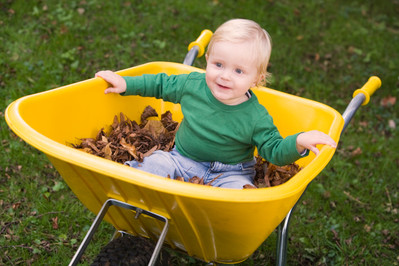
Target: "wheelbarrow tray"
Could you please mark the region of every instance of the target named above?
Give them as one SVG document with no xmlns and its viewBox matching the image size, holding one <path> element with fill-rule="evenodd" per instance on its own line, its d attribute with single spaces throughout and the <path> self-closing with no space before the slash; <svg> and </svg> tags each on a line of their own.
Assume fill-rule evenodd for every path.
<svg viewBox="0 0 399 266">
<path fill-rule="evenodd" d="M 296 162 L 304 168 L 286 183 L 275 187 L 243 190 L 216 188 L 177 181 L 144 172 L 73 148 L 69 143 L 78 143 L 80 138 L 95 137 L 101 128 L 112 123 L 114 116 L 122 112 L 132 120 L 140 121 L 140 115 L 147 105 L 154 107 L 159 114 L 168 110 L 172 112 L 174 120 L 181 121 L 182 115 L 180 105 L 166 102 L 154 98 L 135 96 L 124 97 L 114 94 L 105 95 L 106 82 L 98 78 L 91 79 L 21 98 L 10 104 L 6 111 L 6 120 L 12 130 L 25 141 L 45 154 L 80 201 L 91 211 L 96 214 L 107 199 L 116 199 L 169 218 L 169 229 L 165 241 L 172 247 L 185 251 L 191 256 L 207 261 L 227 263 L 236 263 L 245 260 L 259 247 L 280 223 L 295 204 L 307 186 L 322 170 L 333 156 L 335 150 L 327 146 L 321 147 L 321 153 L 316 157 L 312 153 Z M 253 89 L 261 104 L 265 106 L 271 115 L 282 136 L 315 129 L 325 132 L 338 142 L 344 122 L 342 116 L 335 110 L 321 103 L 263 87 Z M 111 207 L 104 219 L 109 222 L 118 230 L 122 230 L 134 235 L 158 238 L 164 225 L 159 220 L 143 215 L 134 220 L 135 212 Z M 117 72 L 122 75 L 136 75 L 156 73 L 178 74 L 204 70 L 182 64 L 166 62 L 152 62 Z"/>
</svg>

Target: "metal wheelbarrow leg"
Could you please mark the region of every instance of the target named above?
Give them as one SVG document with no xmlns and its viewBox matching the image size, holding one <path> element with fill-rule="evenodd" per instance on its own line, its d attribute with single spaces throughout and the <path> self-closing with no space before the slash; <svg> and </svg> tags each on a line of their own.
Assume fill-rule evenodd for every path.
<svg viewBox="0 0 399 266">
<path fill-rule="evenodd" d="M 159 238 L 152 255 L 150 261 L 148 265 L 154 265 L 157 259 L 168 230 L 169 224 L 168 219 L 163 216 L 157 214 L 149 211 L 147 211 L 124 202 L 113 199 L 108 199 L 103 205 L 87 233 L 85 237 L 71 261 L 69 265 L 77 265 L 94 234 L 104 217 L 108 210 L 110 206 L 115 206 L 126 209 L 136 211 L 136 219 L 142 214 L 144 214 L 164 222 L 165 224 Z"/>
<path fill-rule="evenodd" d="M 288 213 L 281 223 L 280 224 L 279 223 L 277 235 L 278 233 L 276 245 L 277 243 L 277 248 L 276 265 L 280 266 L 285 265 L 286 265 L 286 256 L 288 241 L 288 229 L 291 217 L 295 208 L 302 198 L 305 193 L 307 189 L 307 187 L 297 202 L 294 206 Z"/>
<path fill-rule="evenodd" d="M 277 249 L 276 264 L 277 265 L 281 266 L 282 265 L 286 265 L 286 255 L 288 240 L 288 228 L 291 216 L 294 208 L 292 208 L 284 219 L 280 224 L 278 227 Z"/>
</svg>

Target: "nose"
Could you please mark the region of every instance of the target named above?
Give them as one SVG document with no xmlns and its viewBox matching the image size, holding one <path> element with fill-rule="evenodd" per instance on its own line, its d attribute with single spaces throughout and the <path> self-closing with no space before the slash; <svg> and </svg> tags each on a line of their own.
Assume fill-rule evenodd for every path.
<svg viewBox="0 0 399 266">
<path fill-rule="evenodd" d="M 220 77 L 224 80 L 229 80 L 230 78 L 230 74 L 228 70 L 225 69 L 221 71 Z"/>
</svg>

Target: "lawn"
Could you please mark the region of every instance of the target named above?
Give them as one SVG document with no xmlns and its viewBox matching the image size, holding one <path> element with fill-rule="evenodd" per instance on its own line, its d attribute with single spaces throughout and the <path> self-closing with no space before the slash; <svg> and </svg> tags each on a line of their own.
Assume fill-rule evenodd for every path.
<svg viewBox="0 0 399 266">
<path fill-rule="evenodd" d="M 182 62 L 189 43 L 195 39 L 204 28 L 215 30 L 223 21 L 237 17 L 253 19 L 265 28 L 273 38 L 273 49 L 269 70 L 273 75 L 269 87 L 327 104 L 342 113 L 352 97 L 352 93 L 373 75 L 380 76 L 383 85 L 372 98 L 369 104 L 361 108 L 341 139 L 336 153 L 330 163 L 310 185 L 295 211 L 291 222 L 287 261 L 288 265 L 399 265 L 399 170 L 398 105 L 396 101 L 399 94 L 399 0 L 366 1 L 344 0 L 331 1 L 267 0 L 159 1 L 103 1 L 99 0 L 43 1 L 2 0 L 0 4 L 0 246 L 0 265 L 65 265 L 72 257 L 94 217 L 76 198 L 43 154 L 25 143 L 12 133 L 4 120 L 4 111 L 9 104 L 22 96 L 47 90 L 93 77 L 95 72 L 104 69 L 118 70 L 153 61 Z M 274 265 L 276 254 L 274 232 L 243 265 Z M 104 222 L 85 254 L 84 262 L 89 263 L 112 235 L 113 229 Z M 173 252 L 173 265 L 205 265 L 205 263 Z M 205 68 L 205 58 L 199 58 L 194 65 Z"/>
</svg>

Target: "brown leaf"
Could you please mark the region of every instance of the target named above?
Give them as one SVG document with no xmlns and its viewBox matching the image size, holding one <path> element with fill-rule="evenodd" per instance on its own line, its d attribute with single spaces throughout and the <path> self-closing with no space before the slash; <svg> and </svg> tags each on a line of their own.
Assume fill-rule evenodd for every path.
<svg viewBox="0 0 399 266">
<path fill-rule="evenodd" d="M 157 146 L 155 146 L 150 149 L 150 150 L 143 154 L 143 157 L 145 157 L 149 156 L 160 147 Z"/>
<path fill-rule="evenodd" d="M 268 176 L 266 175 L 264 178 L 264 182 L 266 187 L 271 187 L 270 181 Z"/>
<path fill-rule="evenodd" d="M 174 131 L 179 123 L 174 121 L 173 121 L 172 117 L 172 113 L 169 111 L 168 111 L 161 115 L 161 121 L 165 129 L 169 131 Z"/>
<path fill-rule="evenodd" d="M 256 189 L 256 187 L 250 184 L 247 184 L 242 187 L 245 189 Z"/>
<path fill-rule="evenodd" d="M 203 185 L 204 183 L 203 178 L 199 178 L 198 176 L 195 176 L 189 179 L 190 184 L 191 183 L 197 184 L 201 184 Z"/>
<path fill-rule="evenodd" d="M 85 139 L 85 142 L 84 147 L 86 144 L 88 148 L 89 147 L 95 151 L 97 153 L 101 152 L 100 151 L 96 146 L 95 144 L 95 140 L 93 139 Z"/>
<path fill-rule="evenodd" d="M 77 11 L 79 14 L 79 15 L 83 15 L 85 13 L 85 9 L 83 8 L 78 8 Z"/>
<path fill-rule="evenodd" d="M 394 120 L 393 119 L 389 119 L 388 122 L 388 124 L 389 128 L 394 129 L 396 129 L 396 124 Z"/>
<path fill-rule="evenodd" d="M 52 219 L 52 228 L 54 229 L 58 229 L 59 228 L 58 221 L 58 216 L 53 218 Z"/>
<path fill-rule="evenodd" d="M 131 144 L 126 143 L 126 142 L 125 138 L 122 138 L 119 143 L 120 143 L 123 148 L 131 155 L 137 160 L 138 159 L 137 154 L 137 152 L 135 146 Z"/>
<path fill-rule="evenodd" d="M 152 106 L 147 106 L 144 110 L 141 116 L 141 123 L 145 124 L 147 119 L 150 117 L 158 117 L 158 115 L 154 108 L 150 107 Z"/>
<path fill-rule="evenodd" d="M 275 174 L 275 178 L 273 179 L 277 180 L 280 180 L 281 178 L 279 172 L 276 171 Z"/>
<path fill-rule="evenodd" d="M 175 180 L 181 181 L 184 182 L 184 178 L 180 176 L 176 176 Z"/>
<path fill-rule="evenodd" d="M 396 104 L 396 97 L 392 96 L 388 96 L 381 99 L 380 104 L 381 106 L 386 107 L 392 106 Z"/>
<path fill-rule="evenodd" d="M 166 130 L 161 121 L 157 120 L 148 120 L 144 128 L 142 128 L 148 130 L 153 137 L 158 138 L 162 135 L 165 134 L 166 134 Z"/>
<path fill-rule="evenodd" d="M 103 148 L 102 152 L 104 153 L 104 158 L 111 160 L 112 160 L 112 151 L 110 147 L 111 145 L 111 143 L 109 143 Z"/>
<path fill-rule="evenodd" d="M 352 157 L 357 156 L 362 154 L 362 149 L 359 147 L 356 148 L 356 149 L 351 152 L 351 155 Z"/>
<path fill-rule="evenodd" d="M 370 232 L 372 228 L 372 227 L 366 224 L 365 223 L 364 228 L 366 232 Z"/>
<path fill-rule="evenodd" d="M 106 135 L 104 131 L 104 128 L 100 129 L 95 139 L 93 140 L 97 140 L 97 141 L 102 139 L 103 136 L 107 136 Z"/>
<path fill-rule="evenodd" d="M 111 125 L 113 129 L 116 129 L 119 125 L 119 123 L 117 115 L 115 115 L 114 118 L 113 124 Z"/>
<path fill-rule="evenodd" d="M 21 202 L 17 202 L 17 203 L 12 204 L 12 209 L 14 209 L 14 210 L 19 208 L 21 204 Z"/>
<path fill-rule="evenodd" d="M 121 125 L 125 124 L 126 119 L 124 114 L 121 112 L 120 115 L 120 123 Z"/>
</svg>

